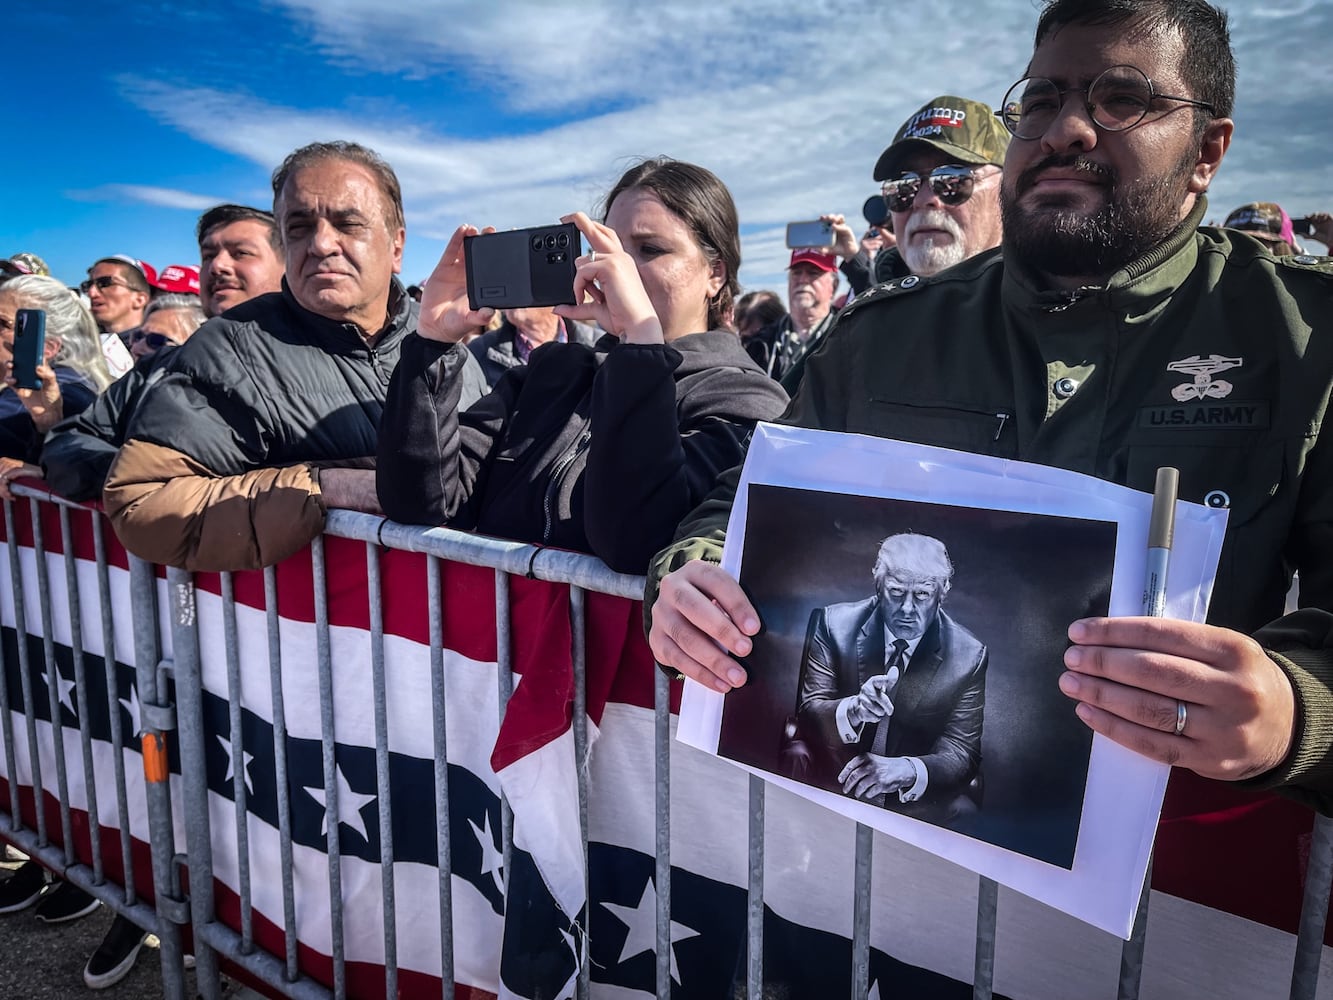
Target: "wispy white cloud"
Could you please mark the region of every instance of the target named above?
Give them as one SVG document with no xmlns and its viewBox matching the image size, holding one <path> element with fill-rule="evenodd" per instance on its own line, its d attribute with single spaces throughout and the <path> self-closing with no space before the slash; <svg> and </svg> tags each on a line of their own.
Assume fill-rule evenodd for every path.
<svg viewBox="0 0 1333 1000">
<path fill-rule="evenodd" d="M 147 185 L 112 183 L 89 189 L 65 192 L 69 198 L 82 201 L 132 201 L 165 207 L 200 212 L 227 199 L 175 189 Z"/>
<path fill-rule="evenodd" d="M 281 5 L 333 59 L 362 70 L 424 78 L 445 71 L 489 89 L 514 111 L 540 111 L 547 126 L 494 139 L 467 135 L 446 105 L 415 121 L 407 111 L 290 107 L 264 97 L 124 77 L 122 92 L 155 117 L 201 142 L 254 162 L 266 175 L 291 148 L 316 139 L 351 138 L 375 148 L 393 164 L 403 183 L 408 212 L 407 273 L 424 274 L 447 235 L 463 220 L 502 227 L 534 224 L 594 203 L 633 158 L 661 153 L 705 164 L 726 180 L 736 199 L 746 237 L 743 282 L 781 287 L 781 224 L 835 210 L 854 218 L 874 188 L 870 168 L 898 125 L 923 102 L 941 93 L 958 93 L 993 103 L 1025 67 L 1036 17 L 1035 5 L 1002 0 L 946 0 L 924 7 L 870 6 L 839 0 L 793 6 L 781 0 L 736 4 L 626 5 L 607 0 L 560 3 L 432 0 L 397 7 L 378 0 L 281 0 Z M 1302 212 L 1327 204 L 1327 146 L 1323 97 L 1332 81 L 1325 60 L 1293 61 L 1296 39 L 1333 37 L 1333 4 L 1326 0 L 1270 0 L 1260 9 L 1236 8 L 1233 33 L 1240 64 L 1237 138 L 1212 195 L 1217 214 L 1245 201 L 1277 199 Z"/>
</svg>

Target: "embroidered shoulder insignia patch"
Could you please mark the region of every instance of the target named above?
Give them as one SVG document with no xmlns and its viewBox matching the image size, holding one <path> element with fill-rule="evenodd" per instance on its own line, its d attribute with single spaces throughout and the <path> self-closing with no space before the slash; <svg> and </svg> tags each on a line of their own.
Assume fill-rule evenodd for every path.
<svg viewBox="0 0 1333 1000">
<path fill-rule="evenodd" d="M 1196 355 L 1167 364 L 1167 371 L 1192 376 L 1193 381 L 1176 386 L 1171 392 L 1174 399 L 1181 402 L 1206 399 L 1221 399 L 1230 395 L 1234 387 L 1230 381 L 1212 378 L 1217 374 L 1243 365 L 1243 358 L 1228 358 L 1212 353 L 1206 358 Z"/>
</svg>

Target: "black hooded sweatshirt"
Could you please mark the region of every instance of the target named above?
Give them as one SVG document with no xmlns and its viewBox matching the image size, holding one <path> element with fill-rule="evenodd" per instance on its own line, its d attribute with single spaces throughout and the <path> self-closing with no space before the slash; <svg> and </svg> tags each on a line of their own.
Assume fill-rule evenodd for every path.
<svg viewBox="0 0 1333 1000">
<path fill-rule="evenodd" d="M 513 539 L 593 553 L 619 572 L 643 574 L 652 555 L 669 542 L 678 522 L 704 498 L 719 473 L 742 461 L 746 437 L 756 421 L 775 419 L 785 408 L 788 396 L 748 357 L 734 333 L 719 330 L 684 336 L 666 345 L 628 345 L 607 334 L 594 346 L 553 343 L 535 349 L 527 365 L 507 372 L 488 395 L 458 414 L 459 371 L 469 353 L 465 347 L 408 336 L 388 391 L 379 434 L 377 481 L 380 502 L 388 517 L 406 523 L 450 526 Z"/>
</svg>

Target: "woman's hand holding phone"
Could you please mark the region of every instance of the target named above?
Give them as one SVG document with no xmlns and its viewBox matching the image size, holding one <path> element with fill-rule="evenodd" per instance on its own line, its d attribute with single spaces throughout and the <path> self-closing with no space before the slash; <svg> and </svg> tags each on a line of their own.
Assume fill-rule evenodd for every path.
<svg viewBox="0 0 1333 1000">
<path fill-rule="evenodd" d="M 492 226 L 482 229 L 466 224 L 459 227 L 452 236 L 435 268 L 422 287 L 422 294 L 417 332 L 422 337 L 444 343 L 457 343 L 486 326 L 494 315 L 495 310 L 488 308 L 472 310 L 468 304 L 467 281 L 463 250 L 465 236 L 496 232 Z"/>
<path fill-rule="evenodd" d="M 635 260 L 623 248 L 614 230 L 589 218 L 585 213 L 579 212 L 562 217 L 561 222 L 577 225 L 591 251 L 578 259 L 573 295 L 580 305 L 560 305 L 555 307 L 556 314 L 567 319 L 596 322 L 602 329 L 621 337 L 626 343 L 659 344 L 664 342 L 662 327 L 641 280 Z"/>
<path fill-rule="evenodd" d="M 44 434 L 63 419 L 63 401 L 57 377 L 53 369 L 47 364 L 38 365 L 34 370 L 41 385 L 38 389 L 23 388 L 18 386 L 11 361 L 6 364 L 6 384 L 15 391 L 31 418 L 38 432 Z"/>
</svg>

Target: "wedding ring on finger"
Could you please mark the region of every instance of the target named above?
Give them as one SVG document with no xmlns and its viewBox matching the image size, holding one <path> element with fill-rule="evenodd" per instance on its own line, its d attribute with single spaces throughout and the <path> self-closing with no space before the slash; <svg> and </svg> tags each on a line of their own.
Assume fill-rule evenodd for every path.
<svg viewBox="0 0 1333 1000">
<path fill-rule="evenodd" d="M 1182 701 L 1177 701 L 1176 710 L 1176 718 L 1174 730 L 1174 735 L 1178 736 L 1183 736 L 1187 724 L 1188 714 L 1186 704 Z"/>
<path fill-rule="evenodd" d="M 594 263 L 597 258 L 597 251 L 594 249 L 590 249 L 588 256 L 588 263 Z"/>
</svg>

